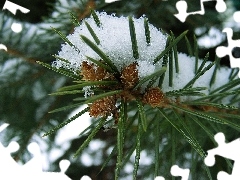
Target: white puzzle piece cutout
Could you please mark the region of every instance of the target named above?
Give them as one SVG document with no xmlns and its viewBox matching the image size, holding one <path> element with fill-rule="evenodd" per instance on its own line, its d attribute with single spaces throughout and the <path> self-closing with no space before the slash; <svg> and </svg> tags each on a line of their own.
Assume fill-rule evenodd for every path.
<svg viewBox="0 0 240 180">
<path fill-rule="evenodd" d="M 187 2 L 183 0 L 181 0 L 176 3 L 176 9 L 178 10 L 178 14 L 174 14 L 174 16 L 180 20 L 181 22 L 185 22 L 186 18 L 190 15 L 194 15 L 198 14 L 201 15 L 205 14 L 204 2 L 213 1 L 217 1 L 216 5 L 215 7 L 218 12 L 224 12 L 226 9 L 227 8 L 225 2 L 222 0 L 200 0 L 201 9 L 199 11 L 191 12 L 187 12 L 187 7 L 188 9 Z"/>
<path fill-rule="evenodd" d="M 3 180 L 13 180 L 17 179 L 32 180 L 51 180 L 55 179 L 62 180 L 71 180 L 68 176 L 64 174 L 70 164 L 71 163 L 67 160 L 62 160 L 59 164 L 61 172 L 43 172 L 42 169 L 42 158 L 41 154 L 40 149 L 37 143 L 32 143 L 28 146 L 28 150 L 33 154 L 33 158 L 25 164 L 21 166 L 11 157 L 10 153 L 13 152 L 17 150 L 16 143 L 15 141 L 14 143 L 10 143 L 8 147 L 6 149 L 0 142 L 0 160 L 1 158 L 0 165 L 0 179 Z"/>
<path fill-rule="evenodd" d="M 240 39 L 238 40 L 233 40 L 232 38 L 233 34 L 233 30 L 230 28 L 226 28 L 221 32 L 225 32 L 227 36 L 228 45 L 227 47 L 223 46 L 220 46 L 216 48 L 216 52 L 217 56 L 221 58 L 227 55 L 228 55 L 230 60 L 230 64 L 231 68 L 240 68 L 240 58 L 236 58 L 233 56 L 232 51 L 235 47 L 239 47 L 240 49 Z M 240 77 L 240 72 L 238 73 L 239 77 Z"/>
<path fill-rule="evenodd" d="M 178 165 L 174 165 L 171 167 L 171 171 L 170 171 L 172 175 L 173 176 L 177 177 L 175 176 L 180 176 L 183 178 L 180 180 L 188 180 L 190 171 L 189 169 L 183 169 L 178 166 Z"/>
<path fill-rule="evenodd" d="M 21 6 L 11 2 L 11 1 L 6 0 L 4 5 L 2 9 L 3 10 L 7 9 L 9 11 L 15 15 L 16 15 L 17 10 L 20 10 L 21 12 L 26 14 L 26 13 L 30 12 L 30 10 Z M 11 26 L 12 31 L 13 31 L 17 33 L 21 32 L 22 30 L 22 25 L 20 23 L 16 23 L 14 22 Z"/>
<path fill-rule="evenodd" d="M 7 51 L 7 47 L 3 44 L 0 44 L 0 51 L 1 49 Z"/>
<path fill-rule="evenodd" d="M 239 180 L 240 178 L 240 157 L 239 153 L 240 149 L 240 138 L 239 138 L 228 143 L 225 142 L 225 138 L 224 134 L 220 132 L 221 133 L 217 133 L 214 137 L 215 141 L 218 143 L 218 147 L 207 151 L 209 153 L 208 154 L 204 161 L 207 166 L 213 166 L 215 163 L 215 155 L 217 155 L 234 161 L 232 172 L 233 173 L 229 174 L 223 171 L 220 171 L 217 176 L 217 180 Z"/>
<path fill-rule="evenodd" d="M 6 147 L 3 146 L 1 142 L 0 143 L 0 180 L 13 180 L 17 179 L 32 180 L 56 180 L 54 179 L 61 180 L 71 180 L 65 173 L 70 164 L 69 160 L 64 160 L 60 161 L 59 166 L 61 171 L 59 172 L 43 172 L 42 169 L 42 157 L 39 145 L 38 144 L 33 142 L 28 145 L 28 150 L 33 156 L 33 158 L 25 164 L 23 165 L 18 164 L 11 156 L 11 153 L 15 152 L 19 149 L 19 145 L 18 143 L 13 141 Z M 8 124 L 4 124 L 0 126 L 0 132 L 1 132 L 7 128 Z"/>
<path fill-rule="evenodd" d="M 21 6 L 11 2 L 7 0 L 6 0 L 4 5 L 2 9 L 4 10 L 5 9 L 9 10 L 9 11 L 15 15 L 16 15 L 17 10 L 20 10 L 21 12 L 26 14 L 26 13 L 30 12 L 30 10 Z"/>
<path fill-rule="evenodd" d="M 181 180 L 188 180 L 190 172 L 190 170 L 188 169 L 183 169 L 181 168 L 177 165 L 173 165 L 171 168 L 170 173 L 171 171 L 172 176 L 178 177 L 176 176 L 178 176 L 182 177 Z M 155 180 L 165 180 L 165 178 L 161 176 L 159 176 L 154 179 Z"/>
<path fill-rule="evenodd" d="M 235 22 L 240 23 L 240 11 L 236 11 L 233 15 L 233 18 Z"/>
</svg>

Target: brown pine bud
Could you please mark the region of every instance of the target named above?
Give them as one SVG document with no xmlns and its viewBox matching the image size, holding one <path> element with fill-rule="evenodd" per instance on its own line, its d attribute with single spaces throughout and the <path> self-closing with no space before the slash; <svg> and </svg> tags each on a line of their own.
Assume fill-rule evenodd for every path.
<svg viewBox="0 0 240 180">
<path fill-rule="evenodd" d="M 152 106 L 152 107 L 163 106 L 164 106 L 165 100 L 164 93 L 159 89 L 161 88 L 155 87 L 151 88 L 149 88 L 146 92 L 143 97 L 143 102 L 148 104 Z"/>
<path fill-rule="evenodd" d="M 89 104 L 90 108 L 89 112 L 90 116 L 99 117 L 99 116 L 106 117 L 112 114 L 116 108 L 115 106 L 116 102 L 116 100 L 115 96 L 107 96 L 109 97 L 105 97 L 101 99 L 97 100 L 90 105 Z"/>
<path fill-rule="evenodd" d="M 102 67 L 97 67 L 95 74 L 96 72 L 96 80 L 101 81 L 101 80 L 112 79 L 110 80 L 114 79 L 114 76 L 106 71 L 107 70 Z"/>
<path fill-rule="evenodd" d="M 81 73 L 79 73 L 83 76 L 83 80 L 92 81 L 94 81 L 96 79 L 96 75 L 94 67 L 94 66 L 93 62 L 92 64 L 88 64 L 88 62 L 84 61 L 83 60 L 81 67 Z"/>
<path fill-rule="evenodd" d="M 137 63 L 133 63 L 128 66 L 123 68 L 121 77 L 121 81 L 123 84 L 125 89 L 130 89 L 134 87 L 139 80 L 137 67 Z"/>
<path fill-rule="evenodd" d="M 93 63 L 89 64 L 87 63 L 89 62 L 83 61 L 81 67 L 81 75 L 83 75 L 83 80 L 92 81 L 100 81 L 106 79 L 113 79 L 113 76 L 109 73 L 103 68 L 98 66 L 96 67 Z"/>
</svg>

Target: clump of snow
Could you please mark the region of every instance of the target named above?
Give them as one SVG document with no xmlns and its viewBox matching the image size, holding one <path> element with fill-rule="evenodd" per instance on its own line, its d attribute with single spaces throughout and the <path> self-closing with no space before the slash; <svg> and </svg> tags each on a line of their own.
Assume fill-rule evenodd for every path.
<svg viewBox="0 0 240 180">
<path fill-rule="evenodd" d="M 131 38 L 129 28 L 129 21 L 127 17 L 117 17 L 113 15 L 108 15 L 104 12 L 100 13 L 96 12 L 96 13 L 100 20 L 102 26 L 98 27 L 96 23 L 92 17 L 84 20 L 79 27 L 76 27 L 73 33 L 67 36 L 68 40 L 76 47 L 72 47 L 66 43 L 62 45 L 61 51 L 59 51 L 58 56 L 67 60 L 71 63 L 67 63 L 59 60 L 56 60 L 52 65 L 58 68 L 62 67 L 74 71 L 78 71 L 83 61 L 88 61 L 86 57 L 87 56 L 97 60 L 101 60 L 98 54 L 93 50 L 81 39 L 80 35 L 84 35 L 93 42 L 95 42 L 86 25 L 85 21 L 91 26 L 100 41 L 99 45 L 96 44 L 112 61 L 120 72 L 125 67 L 134 62 L 138 62 L 138 74 L 140 79 L 141 79 L 153 73 L 163 66 L 161 60 L 153 66 L 154 59 L 164 50 L 166 43 L 167 36 L 165 35 L 151 24 L 149 26 L 151 41 L 150 45 L 147 44 L 146 40 L 144 24 L 144 17 L 140 17 L 139 19 L 133 18 L 136 34 L 139 56 L 138 60 L 134 58 L 133 55 Z M 180 73 L 175 73 L 175 65 L 173 61 L 173 86 L 169 87 L 169 68 L 167 68 L 162 86 L 163 92 L 182 89 L 195 75 L 195 57 L 190 57 L 185 54 L 179 53 L 178 56 Z M 210 88 L 210 82 L 215 66 L 215 65 L 203 75 L 194 83 L 193 87 L 205 87 L 208 89 L 202 92 L 208 95 L 213 90 L 225 84 L 229 81 L 229 76 L 231 72 L 231 68 L 222 67 L 218 69 L 215 83 Z M 86 98 L 91 92 L 90 86 L 84 89 Z M 195 99 L 198 97 L 189 97 L 191 96 L 180 99 L 183 101 Z M 206 62 L 204 67 L 208 66 L 211 62 Z M 204 60 L 199 60 L 198 65 L 200 65 Z"/>
<path fill-rule="evenodd" d="M 113 15 L 108 15 L 104 12 L 100 13 L 96 12 L 99 18 L 101 23 L 101 27 L 98 27 L 93 18 L 88 18 L 83 21 L 80 26 L 76 27 L 73 33 L 67 36 L 71 43 L 72 43 L 78 48 L 80 52 L 75 49 L 66 43 L 62 45 L 61 51 L 57 55 L 68 60 L 69 60 L 70 64 L 57 60 L 54 62 L 54 66 L 59 68 L 61 67 L 69 69 L 78 70 L 82 62 L 87 60 L 86 55 L 98 60 L 102 59 L 92 49 L 81 40 L 80 35 L 83 35 L 90 39 L 93 43 L 94 41 L 84 21 L 86 21 L 92 28 L 99 39 L 100 43 L 98 46 L 113 62 L 118 69 L 120 70 L 124 67 L 136 61 L 133 56 L 132 45 L 129 28 L 129 22 L 127 17 L 116 17 Z M 152 45 L 148 46 L 146 41 L 144 25 L 144 17 L 137 19 L 133 18 L 136 32 L 137 43 L 138 45 L 139 59 L 137 59 L 140 77 L 148 75 L 154 71 L 156 67 L 152 65 L 153 60 L 164 50 L 166 42 L 166 36 L 151 24 L 149 26 L 151 37 L 151 44 Z"/>
<path fill-rule="evenodd" d="M 189 81 L 195 77 L 195 57 L 191 57 L 187 55 L 182 53 L 178 53 L 178 55 L 179 73 L 174 73 L 176 72 L 175 67 L 175 63 L 173 60 L 173 85 L 171 88 L 169 85 L 169 67 L 167 67 L 167 71 L 166 71 L 164 80 L 162 85 L 162 89 L 164 93 L 165 92 L 182 89 L 186 85 L 187 85 Z M 229 82 L 229 77 L 231 73 L 232 69 L 231 69 L 227 67 L 222 67 L 218 68 L 215 81 L 210 87 L 210 82 L 213 75 L 214 71 L 216 65 L 213 65 L 212 67 L 201 76 L 197 79 L 193 85 L 193 87 L 206 87 L 207 89 L 200 92 L 202 92 L 207 95 L 212 91 L 220 87 Z M 195 96 L 188 96 L 186 97 L 181 97 L 181 101 L 186 101 L 196 99 L 199 97 Z M 223 99 L 222 103 L 227 104 L 230 102 L 230 97 Z M 198 62 L 198 67 L 200 66 L 203 61 L 204 60 L 199 59 Z M 211 62 L 209 61 L 208 60 L 204 66 L 204 68 L 208 66 Z M 233 88 L 232 90 L 240 87 L 239 84 L 238 86 Z"/>
<path fill-rule="evenodd" d="M 85 88 L 84 86 L 82 90 L 85 92 L 84 96 L 86 99 L 89 95 L 90 96 L 94 94 L 93 90 L 91 90 L 91 86 L 85 86 Z"/>
</svg>

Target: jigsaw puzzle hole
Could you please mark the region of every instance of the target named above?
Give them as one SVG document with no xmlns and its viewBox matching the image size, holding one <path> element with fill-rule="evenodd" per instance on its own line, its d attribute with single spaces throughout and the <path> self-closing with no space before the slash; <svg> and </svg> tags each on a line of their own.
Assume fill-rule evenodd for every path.
<svg viewBox="0 0 240 180">
<path fill-rule="evenodd" d="M 234 47 L 232 50 L 232 56 L 235 58 L 240 58 L 240 47 Z"/>
</svg>

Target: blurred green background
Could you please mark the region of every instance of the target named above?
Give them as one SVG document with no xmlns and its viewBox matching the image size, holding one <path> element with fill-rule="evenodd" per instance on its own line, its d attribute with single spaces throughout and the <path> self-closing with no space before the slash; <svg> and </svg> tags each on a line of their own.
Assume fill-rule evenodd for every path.
<svg viewBox="0 0 240 180">
<path fill-rule="evenodd" d="M 58 28 L 65 34 L 71 33 L 74 27 L 71 22 L 71 18 L 68 12 L 74 13 L 80 20 L 90 15 L 90 8 L 100 11 L 104 11 L 110 14 L 115 12 L 116 16 L 123 16 L 133 15 L 139 17 L 145 14 L 148 18 L 150 23 L 168 33 L 171 31 L 177 36 L 181 34 L 184 30 L 189 30 L 188 35 L 189 41 L 193 44 L 193 35 L 195 34 L 201 46 L 199 48 L 199 57 L 203 59 L 208 51 L 210 54 L 210 60 L 214 60 L 216 47 L 220 45 L 227 46 L 226 36 L 222 31 L 224 27 L 232 27 L 234 31 L 233 39 L 240 39 L 240 25 L 232 20 L 232 16 L 234 12 L 240 10 L 240 2 L 235 0 L 226 0 L 227 10 L 223 13 L 218 13 L 215 8 L 216 1 L 204 2 L 205 11 L 205 15 L 190 15 L 183 24 L 173 15 L 177 13 L 176 4 L 177 0 L 124 0 L 108 3 L 103 0 L 81 0 L 72 1 L 70 0 L 36 0 L 32 1 L 28 0 L 23 1 L 17 0 L 12 0 L 12 2 L 29 9 L 30 13 L 24 14 L 18 11 L 15 16 L 5 9 L 0 12 L 0 42 L 8 47 L 8 51 L 0 50 L 0 123 L 9 123 L 10 125 L 4 133 L 0 134 L 1 142 L 6 146 L 10 141 L 15 140 L 20 144 L 20 150 L 13 155 L 15 159 L 26 163 L 31 157 L 26 148 L 31 141 L 40 141 L 42 133 L 47 131 L 66 119 L 71 111 L 60 112 L 53 114 L 47 113 L 54 109 L 71 103 L 74 96 L 59 96 L 55 97 L 47 95 L 53 92 L 58 88 L 62 86 L 71 84 L 72 80 L 58 74 L 38 65 L 35 61 L 41 61 L 49 63 L 55 59 L 51 55 L 58 52 L 63 42 L 60 37 L 51 30 L 50 26 Z M 67 173 L 71 179 L 80 179 L 83 175 L 88 174 L 93 179 L 112 179 L 114 171 L 114 161 L 110 161 L 109 165 L 100 173 L 101 165 L 83 165 L 80 158 L 73 161 Z M 62 158 L 71 159 L 73 154 L 86 137 L 82 136 L 70 141 L 70 146 L 65 149 L 59 157 L 53 161 L 49 161 L 49 171 L 59 171 L 58 167 L 58 163 Z M 114 144 L 116 132 L 113 130 L 106 132 L 101 132 L 97 134 L 96 138 L 107 144 L 104 148 L 89 153 L 90 157 L 101 156 L 100 161 L 104 160 L 108 155 L 105 151 Z M 57 137 L 53 135 L 45 139 L 46 153 L 51 151 L 51 149 L 61 149 L 55 142 Z M 188 8 L 189 12 L 200 10 L 200 1 L 192 0 L 187 0 Z M 23 26 L 23 31 L 19 33 L 15 33 L 10 29 L 10 25 L 17 20 L 21 22 Z M 180 52 L 188 53 L 184 41 L 179 43 L 178 48 Z M 143 169 L 138 179 L 144 179 L 149 176 L 149 172 L 144 172 L 144 167 L 139 167 Z M 229 67 L 229 59 L 227 56 L 221 59 L 221 64 Z M 169 180 L 170 175 L 169 171 L 163 171 L 163 176 Z M 228 139 L 230 140 L 235 138 L 234 134 L 229 134 Z M 192 178 L 198 180 L 198 171 Z M 234 54 L 239 55 L 239 49 L 235 49 Z M 205 46 L 209 41 L 213 44 L 210 46 Z M 0 1 L 0 7 L 3 7 L 4 2 Z M 213 176 L 217 173 L 213 171 Z M 167 160 L 167 156 L 163 159 Z M 102 153 L 98 154 L 100 150 Z"/>
</svg>

